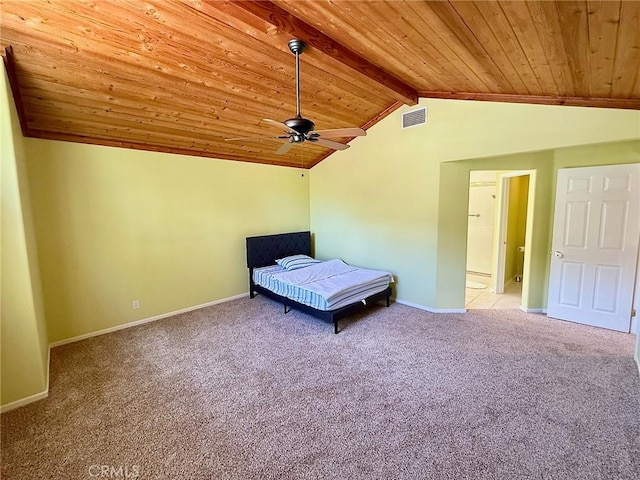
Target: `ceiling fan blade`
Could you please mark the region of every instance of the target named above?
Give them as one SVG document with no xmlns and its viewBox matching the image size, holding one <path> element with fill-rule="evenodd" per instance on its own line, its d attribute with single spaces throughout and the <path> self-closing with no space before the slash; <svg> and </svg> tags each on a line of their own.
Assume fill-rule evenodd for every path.
<svg viewBox="0 0 640 480">
<path fill-rule="evenodd" d="M 294 142 L 285 142 L 275 153 L 278 155 L 282 155 L 287 153 L 295 144 Z"/>
<path fill-rule="evenodd" d="M 323 137 L 350 137 L 365 136 L 367 135 L 366 131 L 360 128 L 343 128 L 339 129 L 319 130 L 310 133 L 316 133 Z"/>
<path fill-rule="evenodd" d="M 285 124 L 281 122 L 275 120 L 269 119 L 263 119 L 264 122 L 267 122 L 274 125 L 282 128 L 286 131 L 288 132 L 292 130 Z"/>
<path fill-rule="evenodd" d="M 336 150 L 345 150 L 349 148 L 349 145 L 347 145 L 337 142 L 319 137 L 312 141 L 320 145 Z"/>
<path fill-rule="evenodd" d="M 223 140 L 228 141 L 234 141 L 251 140 L 272 139 L 278 139 L 281 137 L 271 135 L 267 136 L 265 136 L 242 137 L 226 138 Z"/>
</svg>

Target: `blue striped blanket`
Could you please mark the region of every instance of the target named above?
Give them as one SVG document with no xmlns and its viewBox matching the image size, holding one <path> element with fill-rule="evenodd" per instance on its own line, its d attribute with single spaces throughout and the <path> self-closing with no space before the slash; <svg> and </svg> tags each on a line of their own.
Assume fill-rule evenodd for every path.
<svg viewBox="0 0 640 480">
<path fill-rule="evenodd" d="M 394 277 L 388 272 L 360 268 L 349 265 L 338 259 L 334 259 L 291 271 L 285 270 L 278 265 L 254 269 L 254 282 L 280 295 L 320 310 L 333 310 L 363 300 L 367 297 L 386 289 Z"/>
</svg>

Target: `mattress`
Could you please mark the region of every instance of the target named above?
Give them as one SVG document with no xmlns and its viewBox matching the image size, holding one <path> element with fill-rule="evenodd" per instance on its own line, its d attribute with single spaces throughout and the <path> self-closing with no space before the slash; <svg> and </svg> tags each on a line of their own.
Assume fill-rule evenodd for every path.
<svg viewBox="0 0 640 480">
<path fill-rule="evenodd" d="M 299 303 L 324 311 L 337 309 L 356 302 L 362 301 L 369 296 L 385 290 L 393 280 L 392 274 L 384 271 L 365 269 L 348 265 L 340 260 L 334 259 L 295 270 L 286 270 L 277 265 L 253 269 L 253 282 L 277 294 L 291 299 Z"/>
</svg>

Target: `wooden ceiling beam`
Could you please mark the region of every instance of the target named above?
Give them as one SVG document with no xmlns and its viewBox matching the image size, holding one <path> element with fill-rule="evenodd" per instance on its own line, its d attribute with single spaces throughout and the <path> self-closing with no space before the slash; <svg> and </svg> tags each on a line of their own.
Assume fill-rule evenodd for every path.
<svg viewBox="0 0 640 480">
<path fill-rule="evenodd" d="M 418 91 L 419 98 L 431 98 L 484 101 L 549 105 L 575 106 L 586 107 L 626 109 L 640 110 L 640 99 L 636 98 L 601 98 L 567 97 L 544 96 L 509 94 L 479 93 L 445 92 Z"/>
<path fill-rule="evenodd" d="M 408 105 L 416 105 L 419 98 L 415 89 L 335 41 L 318 30 L 270 1 L 252 1 L 232 0 L 231 3 L 240 7 L 250 14 L 255 16 L 273 25 L 279 29 L 305 41 L 308 45 L 333 58 L 345 65 L 373 80 L 384 87 L 392 93 L 393 97 Z"/>
</svg>

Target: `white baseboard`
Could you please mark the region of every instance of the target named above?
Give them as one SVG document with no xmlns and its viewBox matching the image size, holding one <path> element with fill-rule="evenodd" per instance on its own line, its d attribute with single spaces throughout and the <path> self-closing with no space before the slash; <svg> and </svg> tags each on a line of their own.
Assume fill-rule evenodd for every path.
<svg viewBox="0 0 640 480">
<path fill-rule="evenodd" d="M 49 344 L 46 368 L 46 388 L 43 392 L 0 406 L 0 413 L 4 413 L 37 401 L 47 398 L 49 391 L 49 374 L 51 349 L 63 345 L 128 328 L 166 318 L 176 315 L 227 302 L 249 296 L 248 292 L 241 294 L 186 308 L 116 326 L 101 330 L 54 342 Z"/>
<path fill-rule="evenodd" d="M 219 304 L 245 297 L 249 295 L 248 292 L 241 294 L 194 306 L 188 307 L 178 310 L 142 319 L 93 332 L 54 342 L 50 344 L 50 349 L 51 348 L 79 341 L 128 328 L 163 319 L 177 315 Z"/>
<path fill-rule="evenodd" d="M 0 413 L 5 413 L 7 412 L 37 401 L 44 399 L 48 397 L 48 387 L 47 390 L 39 393 L 1 406 L 0 409 Z"/>
<path fill-rule="evenodd" d="M 540 308 L 528 308 L 521 306 L 520 305 L 519 309 L 524 312 L 527 313 L 542 313 L 546 314 L 546 309 Z"/>
<path fill-rule="evenodd" d="M 465 313 L 468 311 L 465 309 L 436 309 L 413 303 L 402 300 L 396 299 L 392 299 L 397 303 L 412 307 L 418 309 L 433 313 Z"/>
</svg>

